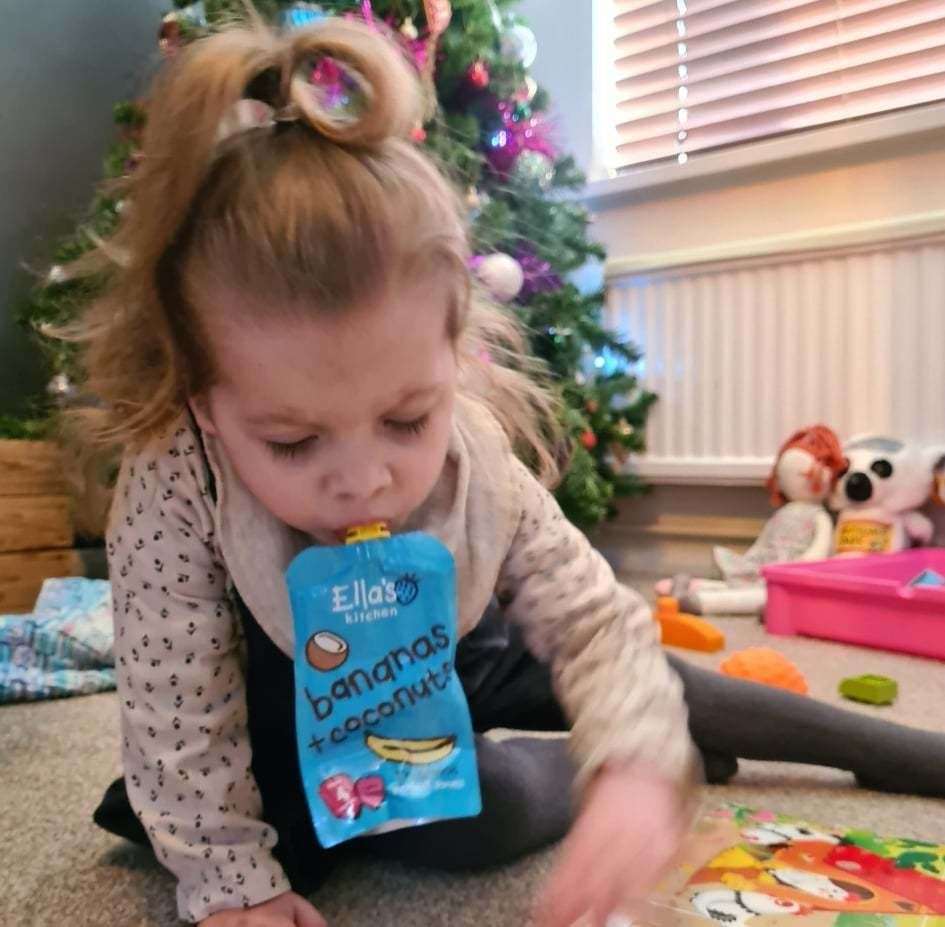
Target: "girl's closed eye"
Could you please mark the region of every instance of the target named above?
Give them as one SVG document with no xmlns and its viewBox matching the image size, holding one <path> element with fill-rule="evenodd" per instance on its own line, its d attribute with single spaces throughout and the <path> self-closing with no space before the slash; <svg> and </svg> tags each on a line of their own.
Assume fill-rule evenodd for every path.
<svg viewBox="0 0 945 927">
<path fill-rule="evenodd" d="M 307 455 L 313 451 L 318 441 L 318 436 L 310 436 L 299 441 L 289 442 L 265 441 L 266 446 L 277 459 L 284 460 L 297 460 Z M 420 417 L 405 421 L 394 419 L 385 419 L 384 425 L 399 435 L 408 436 L 417 436 L 423 432 L 429 423 L 431 413 L 426 413 Z"/>
<path fill-rule="evenodd" d="M 317 436 L 312 436 L 295 442 L 284 443 L 272 441 L 266 441 L 266 446 L 276 458 L 284 460 L 292 460 L 297 459 L 313 449 L 317 441 Z"/>
<path fill-rule="evenodd" d="M 407 421 L 401 421 L 392 419 L 388 419 L 385 424 L 397 433 L 408 435 L 419 435 L 428 425 L 430 418 L 430 413 L 427 413 L 417 418 Z"/>
</svg>

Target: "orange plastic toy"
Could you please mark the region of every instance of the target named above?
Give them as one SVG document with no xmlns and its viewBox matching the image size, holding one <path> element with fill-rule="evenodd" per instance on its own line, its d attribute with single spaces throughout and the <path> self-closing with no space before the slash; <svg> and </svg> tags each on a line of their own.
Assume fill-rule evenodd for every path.
<svg viewBox="0 0 945 927">
<path fill-rule="evenodd" d="M 654 617 L 661 626 L 661 640 L 664 645 L 673 646 L 708 652 L 718 651 L 726 645 L 723 633 L 707 621 L 685 613 L 680 613 L 677 599 L 673 597 L 658 597 Z"/>
<path fill-rule="evenodd" d="M 757 647 L 736 652 L 723 662 L 720 667 L 721 672 L 727 675 L 766 685 L 780 688 L 804 695 L 809 692 L 806 680 L 798 667 L 777 651 L 769 648 Z"/>
</svg>

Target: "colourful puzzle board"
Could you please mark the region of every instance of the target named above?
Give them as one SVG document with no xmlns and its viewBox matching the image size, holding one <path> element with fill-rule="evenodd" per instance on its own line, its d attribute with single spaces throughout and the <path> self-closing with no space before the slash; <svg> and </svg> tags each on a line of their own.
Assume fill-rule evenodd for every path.
<svg viewBox="0 0 945 927">
<path fill-rule="evenodd" d="M 686 842 L 677 868 L 664 879 L 650 902 L 646 918 L 659 927 L 702 927 L 713 922 L 721 927 L 945 927 L 945 846 L 902 838 L 882 837 L 866 830 L 846 827 L 828 827 L 791 817 L 731 805 L 701 815 Z"/>
</svg>

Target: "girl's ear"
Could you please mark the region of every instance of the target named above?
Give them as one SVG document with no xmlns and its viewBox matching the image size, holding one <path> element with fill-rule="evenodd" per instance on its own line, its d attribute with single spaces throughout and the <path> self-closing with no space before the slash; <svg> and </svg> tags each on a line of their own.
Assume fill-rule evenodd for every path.
<svg viewBox="0 0 945 927">
<path fill-rule="evenodd" d="M 196 420 L 198 425 L 203 432 L 215 437 L 218 433 L 212 418 L 208 396 L 204 393 L 199 396 L 192 397 L 189 401 L 190 409 Z"/>
</svg>

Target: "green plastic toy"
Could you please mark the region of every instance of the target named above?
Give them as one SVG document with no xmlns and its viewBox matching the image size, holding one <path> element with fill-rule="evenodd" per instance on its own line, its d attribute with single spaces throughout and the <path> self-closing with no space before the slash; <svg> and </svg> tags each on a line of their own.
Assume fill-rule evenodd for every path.
<svg viewBox="0 0 945 927">
<path fill-rule="evenodd" d="M 839 693 L 846 698 L 856 701 L 877 705 L 888 705 L 893 703 L 898 695 L 898 685 L 895 679 L 877 675 L 867 674 L 862 676 L 846 678 L 840 682 Z"/>
</svg>

